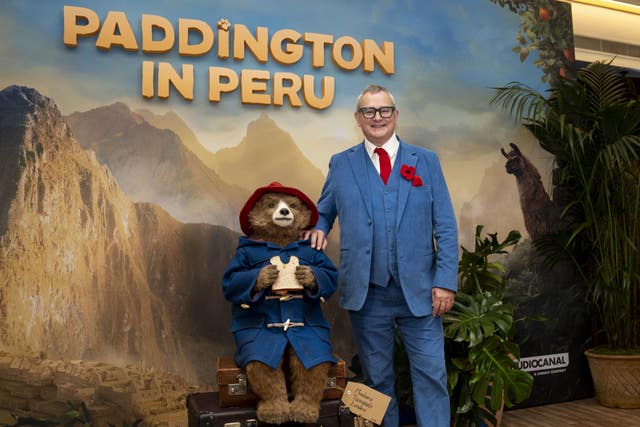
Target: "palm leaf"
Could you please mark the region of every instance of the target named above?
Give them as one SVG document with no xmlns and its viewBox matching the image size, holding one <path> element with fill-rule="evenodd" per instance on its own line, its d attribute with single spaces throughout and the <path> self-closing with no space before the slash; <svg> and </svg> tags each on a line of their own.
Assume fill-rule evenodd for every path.
<svg viewBox="0 0 640 427">
<path fill-rule="evenodd" d="M 514 119 L 518 122 L 526 121 L 532 121 L 545 116 L 548 108 L 547 100 L 536 91 L 528 86 L 515 82 L 511 82 L 505 86 L 494 88 L 495 94 L 490 98 L 489 103 L 500 107 Z"/>
<path fill-rule="evenodd" d="M 572 260 L 588 283 L 590 299 L 598 309 L 606 333 L 609 346 L 620 346 L 627 349 L 640 346 L 640 227 L 640 177 L 638 171 L 640 155 L 640 101 L 633 83 L 608 63 L 596 62 L 579 71 L 576 79 L 564 79 L 552 88 L 550 98 L 546 100 L 525 86 L 515 83 L 497 89 L 491 101 L 529 129 L 539 140 L 541 147 L 555 155 L 557 186 L 571 198 L 563 201 L 562 214 L 567 232 L 558 234 L 537 245 L 551 265 L 560 253 Z"/>
</svg>

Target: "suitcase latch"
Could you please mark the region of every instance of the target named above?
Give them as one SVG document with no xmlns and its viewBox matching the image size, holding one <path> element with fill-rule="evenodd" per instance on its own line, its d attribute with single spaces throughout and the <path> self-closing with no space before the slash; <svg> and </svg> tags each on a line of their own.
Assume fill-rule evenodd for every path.
<svg viewBox="0 0 640 427">
<path fill-rule="evenodd" d="M 329 389 L 336 388 L 337 388 L 337 381 L 336 377 L 328 377 L 326 383 L 325 388 Z"/>
<path fill-rule="evenodd" d="M 233 383 L 228 385 L 228 391 L 229 395 L 235 396 L 239 395 L 243 395 L 247 394 L 247 376 L 244 374 L 238 374 L 237 377 L 238 383 Z"/>
<path fill-rule="evenodd" d="M 246 421 L 246 427 L 257 427 L 257 423 L 258 424 L 256 419 L 249 419 L 247 420 Z M 224 424 L 224 427 L 242 427 L 242 422 L 230 422 Z"/>
</svg>

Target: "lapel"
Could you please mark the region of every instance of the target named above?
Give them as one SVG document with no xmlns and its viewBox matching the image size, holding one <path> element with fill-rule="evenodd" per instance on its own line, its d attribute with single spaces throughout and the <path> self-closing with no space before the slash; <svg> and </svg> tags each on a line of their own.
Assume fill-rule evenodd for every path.
<svg viewBox="0 0 640 427">
<path fill-rule="evenodd" d="M 357 146 L 352 148 L 348 155 L 353 174 L 357 185 L 363 198 L 363 200 L 370 218 L 372 217 L 371 195 L 367 170 L 367 161 L 370 161 L 367 153 L 364 147 L 364 143 L 362 143 Z"/>
<path fill-rule="evenodd" d="M 397 198 L 398 208 L 396 224 L 398 228 L 404 213 L 409 193 L 412 187 L 411 183 L 409 182 L 400 175 L 400 169 L 403 164 L 415 167 L 418 159 L 414 148 L 404 143 L 398 138 L 400 143 L 398 155 L 393 167 L 393 173 L 397 174 L 400 180 L 398 187 L 398 200 Z"/>
</svg>

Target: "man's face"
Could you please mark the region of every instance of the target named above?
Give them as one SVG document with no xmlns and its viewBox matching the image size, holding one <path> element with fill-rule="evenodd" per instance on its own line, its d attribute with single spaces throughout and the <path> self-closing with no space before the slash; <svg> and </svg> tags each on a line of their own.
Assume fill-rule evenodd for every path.
<svg viewBox="0 0 640 427">
<path fill-rule="evenodd" d="M 358 124 L 367 140 L 377 146 L 383 145 L 394 133 L 399 113 L 396 109 L 389 118 L 382 118 L 378 111 L 373 118 L 367 119 L 358 111 L 355 112 L 355 117 Z M 363 108 L 371 108 L 392 107 L 394 104 L 390 96 L 385 92 L 367 93 L 362 96 L 358 109 Z"/>
</svg>

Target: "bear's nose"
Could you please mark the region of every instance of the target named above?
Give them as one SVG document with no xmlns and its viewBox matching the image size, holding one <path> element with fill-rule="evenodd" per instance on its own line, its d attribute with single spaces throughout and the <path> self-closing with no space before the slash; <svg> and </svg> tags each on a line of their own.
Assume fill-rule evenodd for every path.
<svg viewBox="0 0 640 427">
<path fill-rule="evenodd" d="M 279 212 L 280 214 L 284 216 L 288 216 L 290 212 L 287 208 L 282 208 Z"/>
</svg>

